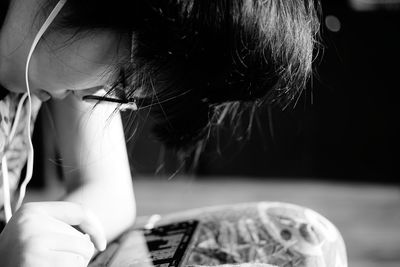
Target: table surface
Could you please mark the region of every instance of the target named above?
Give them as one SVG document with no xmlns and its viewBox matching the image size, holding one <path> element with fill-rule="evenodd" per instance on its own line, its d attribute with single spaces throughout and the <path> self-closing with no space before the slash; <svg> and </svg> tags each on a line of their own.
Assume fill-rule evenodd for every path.
<svg viewBox="0 0 400 267">
<path fill-rule="evenodd" d="M 266 180 L 243 178 L 244 179 L 217 178 L 197 179 L 189 177 L 178 177 L 171 179 L 160 177 L 141 177 L 134 180 L 134 184 L 137 203 L 138 215 L 163 214 L 207 206 L 247 202 L 266 201 L 277 201 L 293 203 L 311 208 L 323 215 L 336 225 L 342 234 L 346 243 L 349 262 L 349 266 L 356 267 L 400 267 L 400 188 L 393 186 L 384 186 L 365 184 L 324 183 L 319 181 L 291 180 Z M 53 190 L 42 192 L 30 191 L 26 200 L 38 200 L 44 197 L 48 199 L 56 199 L 58 193 Z"/>
</svg>

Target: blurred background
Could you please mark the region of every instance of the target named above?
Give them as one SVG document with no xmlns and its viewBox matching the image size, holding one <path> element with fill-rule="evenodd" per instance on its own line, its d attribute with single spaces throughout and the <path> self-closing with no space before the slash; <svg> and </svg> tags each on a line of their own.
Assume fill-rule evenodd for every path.
<svg viewBox="0 0 400 267">
<path fill-rule="evenodd" d="M 141 125 L 133 137 L 127 131 L 127 137 L 139 215 L 160 214 L 212 205 L 269 200 L 290 202 L 309 207 L 323 214 L 339 228 L 346 242 L 350 267 L 400 267 L 400 190 L 397 143 L 399 135 L 397 112 L 398 104 L 400 49 L 400 0 L 322 0 L 323 14 L 321 18 L 321 48 L 315 64 L 316 72 L 309 87 L 296 104 L 286 110 L 268 109 L 259 113 L 258 120 L 249 139 L 245 142 L 232 138 L 230 129 L 221 129 L 219 138 L 213 137 L 200 159 L 198 167 L 193 175 L 182 174 L 173 153 L 163 150 L 150 133 L 151 123 Z M 51 183 L 35 178 L 32 187 Z M 38 170 L 44 165 L 55 164 L 53 159 L 35 165 Z M 41 136 L 39 129 L 46 130 L 45 120 L 42 127 L 36 127 L 36 136 Z M 46 192 L 52 198 L 56 198 L 57 194 L 51 190 Z M 127 129 L 130 114 L 124 114 Z M 41 140 L 37 138 L 39 148 Z"/>
</svg>

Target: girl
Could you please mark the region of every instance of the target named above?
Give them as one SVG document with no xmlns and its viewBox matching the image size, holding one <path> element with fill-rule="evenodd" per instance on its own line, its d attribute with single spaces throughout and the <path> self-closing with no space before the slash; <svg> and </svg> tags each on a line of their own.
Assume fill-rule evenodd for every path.
<svg viewBox="0 0 400 267">
<path fill-rule="evenodd" d="M 238 114 L 244 107 L 254 109 L 264 103 L 285 105 L 298 96 L 310 76 L 315 38 L 319 27 L 314 0 L 232 0 L 113 0 L 3 0 L 1 4 L 0 59 L 0 145 L 2 188 L 1 201 L 3 219 L 7 222 L 0 236 L 0 266 L 86 266 L 95 250 L 104 250 L 107 240 L 111 240 L 133 223 L 135 216 L 134 198 L 122 127 L 118 109 L 148 109 L 156 122 L 153 133 L 168 147 L 190 156 L 199 152 L 212 128 L 220 123 L 228 113 Z M 32 169 L 32 149 L 29 138 L 40 103 L 50 99 L 68 190 L 64 201 L 21 204 Z M 26 177 L 19 182 L 20 170 L 28 160 Z"/>
</svg>

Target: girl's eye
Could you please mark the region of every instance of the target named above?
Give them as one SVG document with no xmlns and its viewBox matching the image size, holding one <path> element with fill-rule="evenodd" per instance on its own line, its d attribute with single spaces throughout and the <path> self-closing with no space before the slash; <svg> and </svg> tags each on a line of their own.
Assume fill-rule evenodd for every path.
<svg viewBox="0 0 400 267">
<path fill-rule="evenodd" d="M 122 86 L 119 86 L 115 88 L 112 91 L 112 95 L 117 98 L 124 99 L 126 99 L 125 87 L 124 89 Z"/>
<path fill-rule="evenodd" d="M 79 90 L 73 90 L 72 93 L 80 99 L 81 99 L 85 96 L 90 95 L 104 95 L 105 93 L 104 86 L 95 86 L 97 87 L 93 87 Z"/>
<path fill-rule="evenodd" d="M 105 92 L 104 87 L 105 86 L 97 86 L 99 87 L 89 88 L 91 89 L 86 89 L 84 93 L 87 95 L 104 95 Z"/>
</svg>

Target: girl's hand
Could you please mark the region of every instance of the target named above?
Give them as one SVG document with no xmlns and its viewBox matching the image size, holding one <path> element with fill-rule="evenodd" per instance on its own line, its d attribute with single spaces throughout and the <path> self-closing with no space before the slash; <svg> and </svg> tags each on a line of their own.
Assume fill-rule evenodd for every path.
<svg viewBox="0 0 400 267">
<path fill-rule="evenodd" d="M 95 248 L 101 251 L 105 249 L 106 241 L 101 225 L 92 213 L 81 206 L 81 205 L 69 202 L 37 202 L 24 204 L 13 216 L 0 235 L 0 266 L 5 267 L 49 267 L 58 266 L 62 267 L 79 266 L 87 266 L 94 252 Z"/>
</svg>

